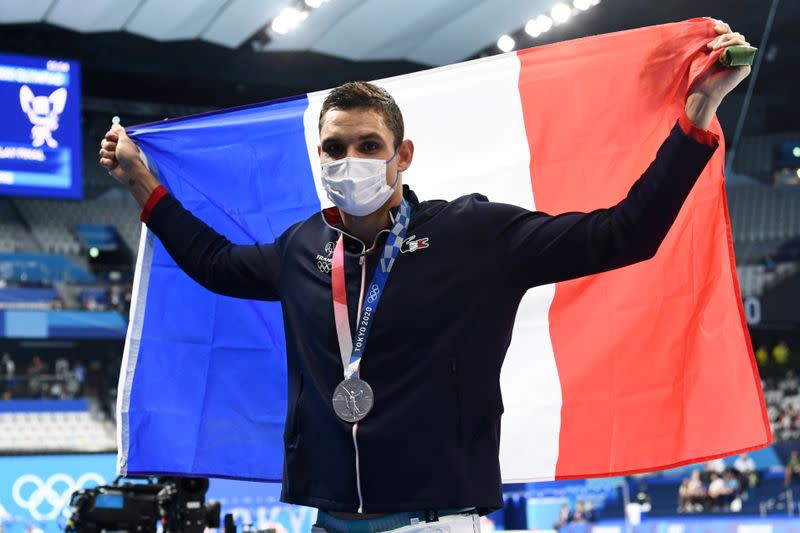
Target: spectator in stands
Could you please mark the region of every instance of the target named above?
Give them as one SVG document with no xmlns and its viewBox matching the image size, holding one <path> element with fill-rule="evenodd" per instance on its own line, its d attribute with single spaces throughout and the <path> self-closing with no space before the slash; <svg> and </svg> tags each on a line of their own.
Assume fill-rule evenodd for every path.
<svg viewBox="0 0 800 533">
<path fill-rule="evenodd" d="M 716 473 L 712 473 L 710 482 L 708 488 L 708 499 L 710 500 L 711 508 L 719 508 L 728 503 L 728 498 L 730 495 L 730 490 L 726 487 L 724 479 Z"/>
<path fill-rule="evenodd" d="M 15 374 L 16 368 L 15 364 L 9 352 L 4 352 L 1 360 L 0 361 L 0 376 L 6 379 L 13 379 Z"/>
<path fill-rule="evenodd" d="M 82 362 L 77 361 L 73 367 L 72 373 L 81 385 L 86 380 L 86 369 Z"/>
<path fill-rule="evenodd" d="M 784 483 L 787 488 L 790 487 L 792 478 L 795 475 L 800 475 L 800 453 L 796 450 L 792 450 L 789 458 L 786 464 Z"/>
<path fill-rule="evenodd" d="M 26 369 L 26 373 L 28 380 L 28 387 L 30 394 L 37 396 L 41 394 L 46 394 L 46 390 L 43 386 L 41 377 L 47 373 L 47 368 L 39 356 L 34 356 L 30 364 Z"/>
<path fill-rule="evenodd" d="M 707 472 L 716 474 L 721 475 L 725 472 L 726 468 L 725 461 L 721 458 L 717 458 L 706 463 L 705 468 Z M 711 477 L 709 476 L 709 482 Z"/>
<path fill-rule="evenodd" d="M 696 469 L 692 471 L 691 476 L 679 490 L 679 500 L 685 503 L 684 508 L 687 511 L 702 511 L 704 507 L 707 496 L 707 490 L 701 479 L 701 472 Z"/>
<path fill-rule="evenodd" d="M 733 467 L 738 474 L 742 486 L 750 488 L 754 487 L 758 485 L 759 479 L 755 462 L 747 453 L 743 453 L 735 460 Z"/>
<path fill-rule="evenodd" d="M 568 504 L 564 503 L 561 507 L 559 514 L 558 520 L 556 522 L 553 527 L 555 530 L 559 530 L 563 526 L 568 524 L 570 519 L 570 513 Z"/>
<path fill-rule="evenodd" d="M 82 362 L 76 361 L 73 366 L 72 371 L 67 381 L 67 388 L 68 392 L 71 397 L 76 397 L 80 395 L 83 388 L 83 384 L 86 377 L 86 369 Z"/>
<path fill-rule="evenodd" d="M 684 478 L 681 483 L 678 494 L 678 513 L 687 512 L 692 512 L 692 507 L 689 486 L 690 481 L 688 478 Z"/>
<path fill-rule="evenodd" d="M 716 474 L 721 476 L 724 472 L 726 467 L 723 459 L 720 458 L 705 462 L 704 468 L 700 475 L 701 481 L 707 488 L 712 479 L 712 475 Z"/>
<path fill-rule="evenodd" d="M 9 352 L 5 352 L 0 360 L 0 391 L 5 399 L 6 392 L 11 397 L 15 382 L 15 378 L 16 366 Z"/>
<path fill-rule="evenodd" d="M 60 357 L 55 360 L 54 366 L 54 371 L 57 378 L 66 378 L 70 371 L 69 364 L 69 360 L 65 357 Z"/>
<path fill-rule="evenodd" d="M 730 510 L 737 512 L 741 510 L 741 500 L 738 499 L 742 495 L 743 487 L 733 470 L 727 470 L 723 478 L 726 489 L 729 493 L 729 498 L 728 505 Z M 737 500 L 739 500 L 736 506 Z"/>
<path fill-rule="evenodd" d="M 584 513 L 584 503 L 581 499 L 576 501 L 575 510 L 570 519 L 570 523 L 587 523 L 586 517 Z"/>
<path fill-rule="evenodd" d="M 25 373 L 29 376 L 42 374 L 46 372 L 46 366 L 39 355 L 33 357 Z"/>
<path fill-rule="evenodd" d="M 593 505 L 591 500 L 586 500 L 584 504 L 584 508 L 583 510 L 584 516 L 587 522 L 594 522 L 597 520 L 597 516 L 593 509 Z"/>
<path fill-rule="evenodd" d="M 734 463 L 734 469 L 742 474 L 748 474 L 755 471 L 756 467 L 754 460 L 746 453 L 741 453 L 737 458 Z"/>
</svg>

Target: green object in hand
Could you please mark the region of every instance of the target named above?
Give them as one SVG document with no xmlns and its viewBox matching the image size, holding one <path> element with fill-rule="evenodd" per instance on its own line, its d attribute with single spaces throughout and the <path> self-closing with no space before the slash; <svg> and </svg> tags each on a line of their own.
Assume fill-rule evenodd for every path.
<svg viewBox="0 0 800 533">
<path fill-rule="evenodd" d="M 728 67 L 750 66 L 752 65 L 758 49 L 754 47 L 738 45 L 727 47 L 720 57 L 720 62 L 724 65 Z"/>
</svg>

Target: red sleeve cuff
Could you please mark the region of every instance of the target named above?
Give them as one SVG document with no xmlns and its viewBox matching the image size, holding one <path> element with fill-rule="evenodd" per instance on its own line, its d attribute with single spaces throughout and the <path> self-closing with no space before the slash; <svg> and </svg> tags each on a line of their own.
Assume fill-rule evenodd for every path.
<svg viewBox="0 0 800 533">
<path fill-rule="evenodd" d="M 146 202 L 140 215 L 140 219 L 143 223 L 147 223 L 148 218 L 160 199 L 168 193 L 167 189 L 160 184 L 157 188 L 152 191 Z"/>
<path fill-rule="evenodd" d="M 680 127 L 685 134 L 697 142 L 708 146 L 715 147 L 719 145 L 719 136 L 715 133 L 701 128 L 693 123 L 684 110 L 679 119 L 679 123 Z"/>
</svg>

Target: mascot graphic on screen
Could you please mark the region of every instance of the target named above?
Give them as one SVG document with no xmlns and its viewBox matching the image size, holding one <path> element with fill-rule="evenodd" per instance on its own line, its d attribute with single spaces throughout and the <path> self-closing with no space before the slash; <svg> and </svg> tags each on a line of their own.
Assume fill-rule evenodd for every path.
<svg viewBox="0 0 800 533">
<path fill-rule="evenodd" d="M 64 87 L 54 91 L 48 96 L 35 96 L 28 85 L 23 85 L 20 90 L 20 101 L 22 109 L 27 115 L 33 126 L 31 130 L 32 143 L 33 147 L 39 147 L 46 143 L 51 148 L 56 148 L 59 144 L 53 137 L 53 133 L 58 127 L 59 116 L 64 110 L 67 97 L 67 91 Z"/>
</svg>

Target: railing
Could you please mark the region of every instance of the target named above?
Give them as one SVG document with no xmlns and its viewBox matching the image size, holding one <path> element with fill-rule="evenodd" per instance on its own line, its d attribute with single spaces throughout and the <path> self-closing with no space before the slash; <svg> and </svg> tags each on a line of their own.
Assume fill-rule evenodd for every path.
<svg viewBox="0 0 800 533">
<path fill-rule="evenodd" d="M 765 517 L 772 511 L 781 511 L 785 510 L 788 516 L 794 516 L 795 512 L 793 498 L 793 493 L 791 489 L 787 489 L 776 496 L 760 502 L 759 507 L 759 512 L 761 517 Z"/>
<path fill-rule="evenodd" d="M 57 374 L 48 374 L 26 375 L 8 377 L 0 376 L 0 399 L 43 398 L 56 398 L 65 399 L 78 397 L 82 394 L 83 382 L 82 377 L 72 372 Z"/>
</svg>

